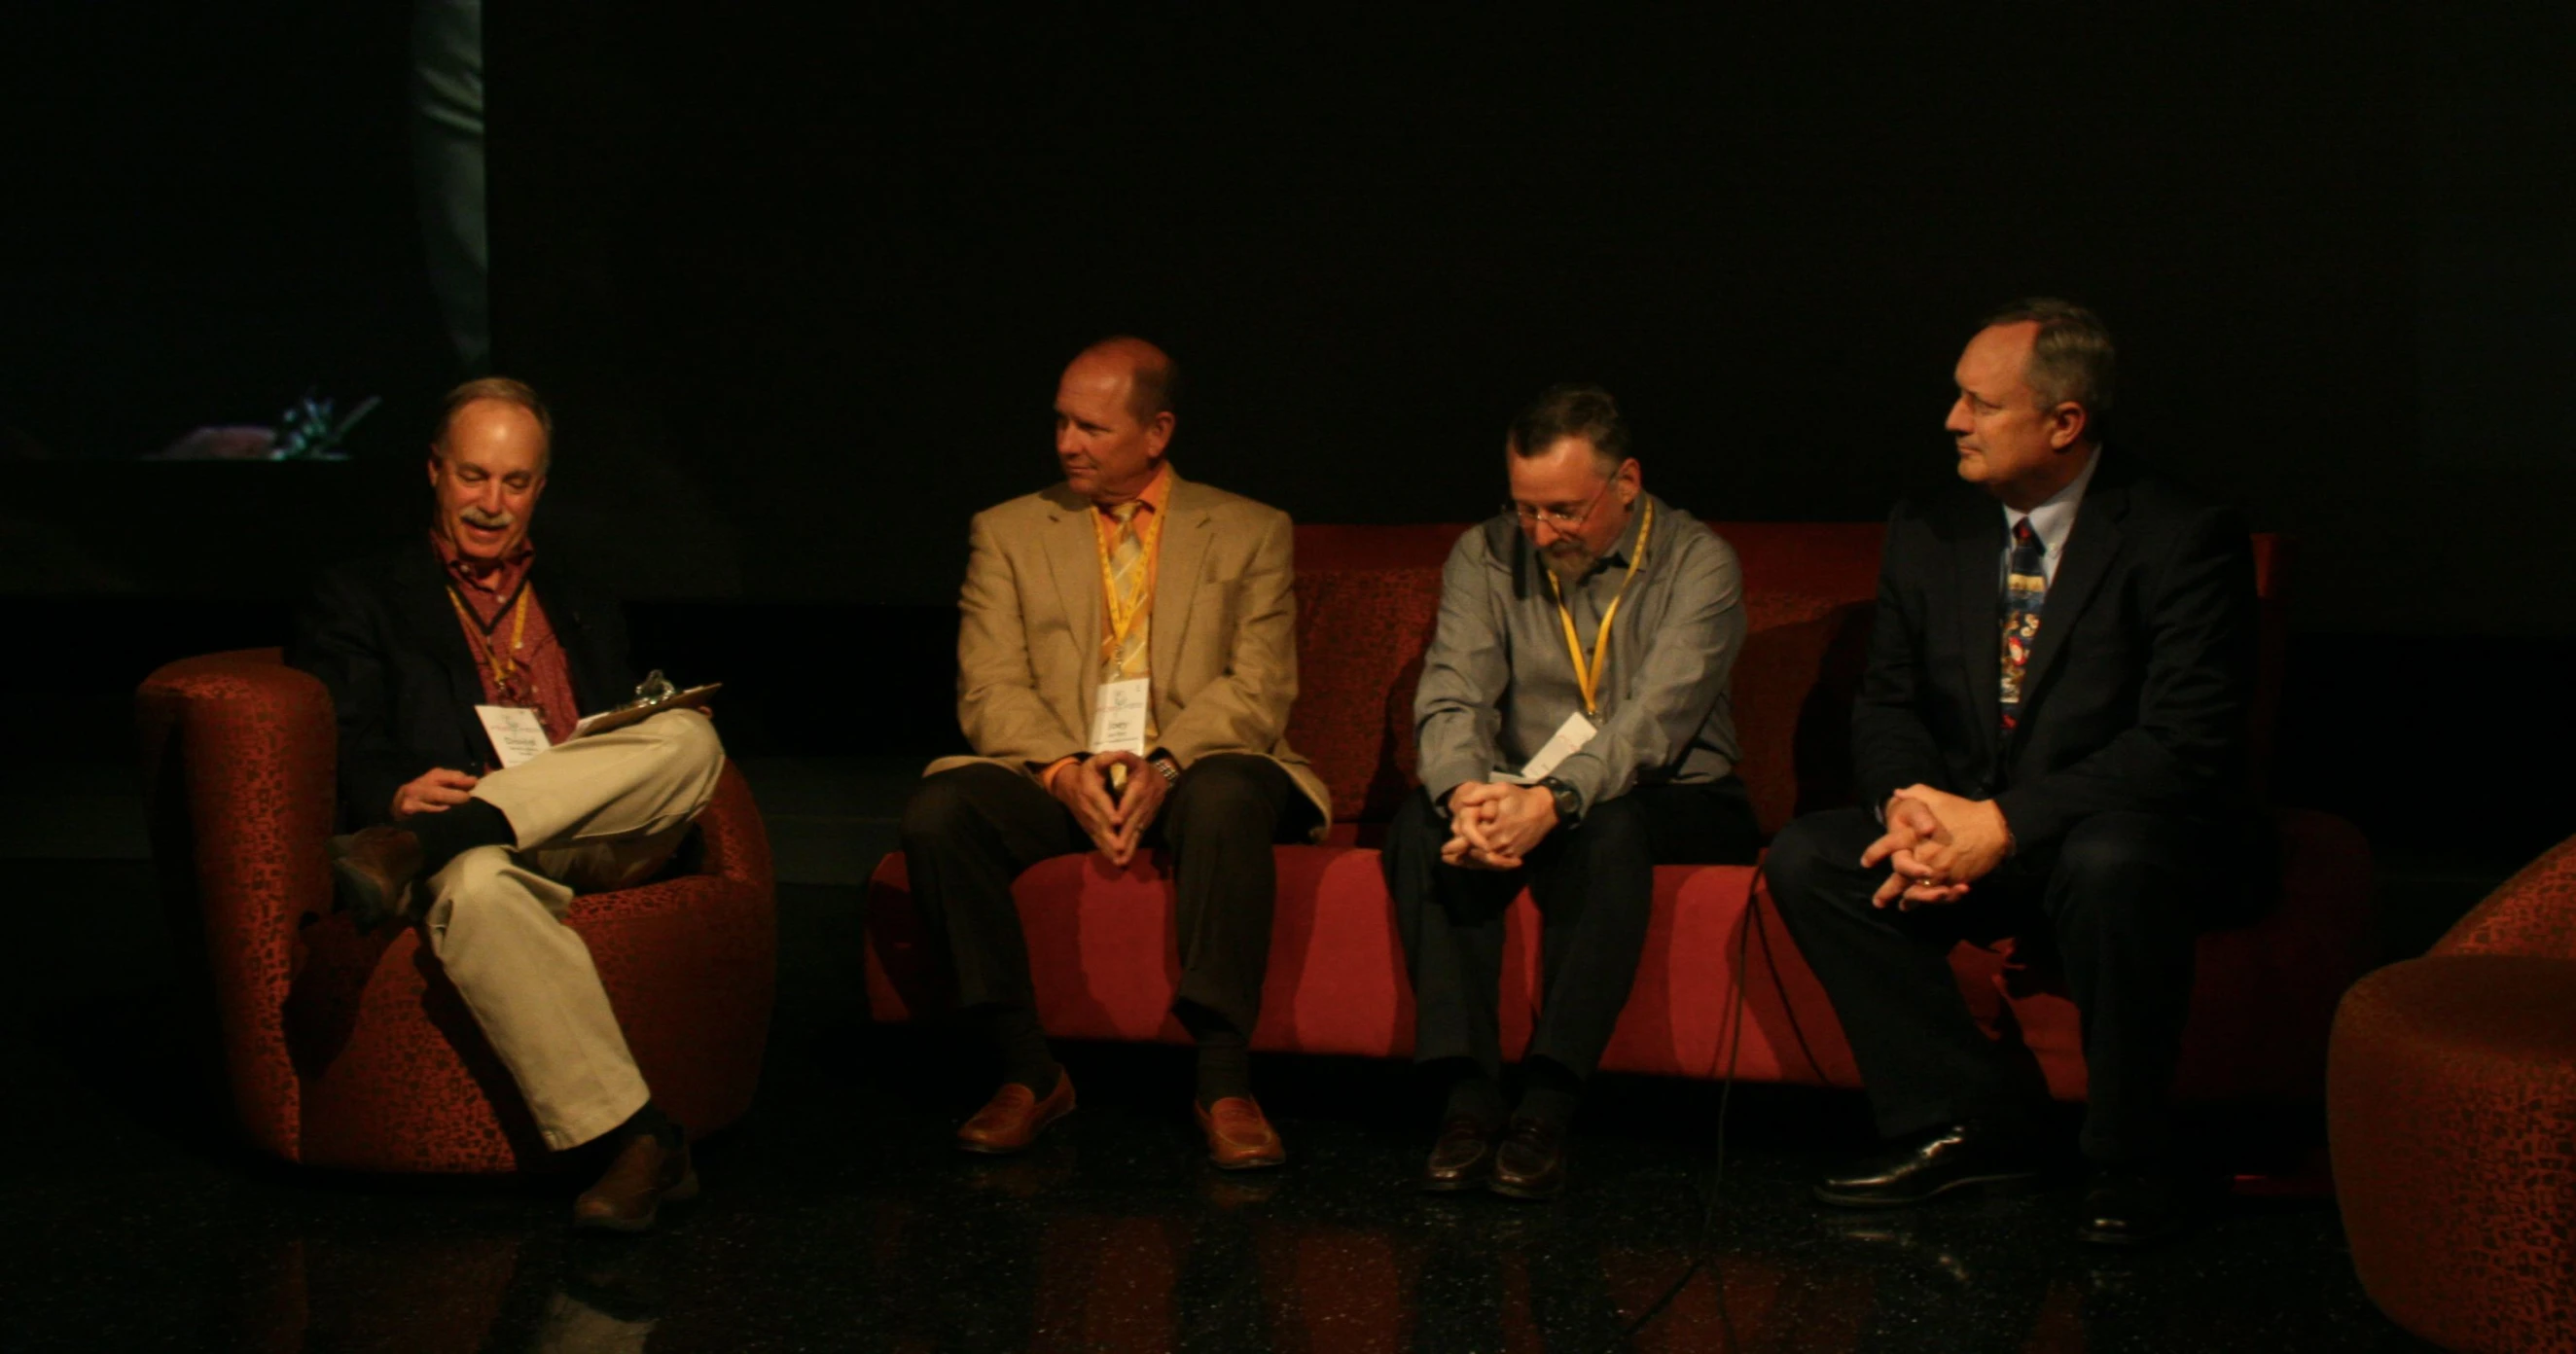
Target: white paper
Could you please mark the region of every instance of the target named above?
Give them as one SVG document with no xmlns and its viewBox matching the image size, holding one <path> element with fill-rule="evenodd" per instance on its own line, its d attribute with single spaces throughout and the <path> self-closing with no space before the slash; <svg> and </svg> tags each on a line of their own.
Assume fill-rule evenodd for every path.
<svg viewBox="0 0 2576 1354">
<path fill-rule="evenodd" d="M 476 709 L 502 767 L 506 769 L 520 765 L 547 751 L 552 746 L 537 712 L 531 708 L 476 705 Z"/>
<path fill-rule="evenodd" d="M 1146 732 L 1150 687 L 1150 678 L 1136 678 L 1102 683 L 1097 689 L 1094 720 L 1090 745 L 1093 752 L 1123 751 L 1142 757 L 1147 751 Z"/>
<path fill-rule="evenodd" d="M 1582 749 L 1597 734 L 1597 728 L 1581 711 L 1571 714 L 1518 774 L 1500 773 L 1495 779 L 1509 783 L 1528 784 L 1546 777 L 1569 756 Z"/>
</svg>

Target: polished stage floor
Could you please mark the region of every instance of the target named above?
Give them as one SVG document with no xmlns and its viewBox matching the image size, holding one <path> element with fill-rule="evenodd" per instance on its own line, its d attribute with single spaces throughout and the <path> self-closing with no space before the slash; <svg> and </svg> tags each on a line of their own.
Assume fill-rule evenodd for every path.
<svg viewBox="0 0 2576 1354">
<path fill-rule="evenodd" d="M 1084 1107 L 1025 1158 L 969 1159 L 947 1147 L 947 1132 L 988 1090 L 979 1063 L 936 1033 L 873 1030 L 860 1012 L 853 871 L 881 851 L 905 775 L 889 768 L 782 764 L 753 770 L 791 883 L 782 886 L 782 996 L 758 1109 L 701 1150 L 706 1196 L 642 1238 L 576 1238 L 563 1225 L 574 1180 L 435 1182 L 325 1177 L 264 1164 L 230 1146 L 181 1041 L 169 957 L 114 773 L 68 782 L 95 801 L 38 834 L 23 813 L 0 844 L 18 953 L 0 1056 L 11 1097 L 0 1205 L 11 1256 L 0 1349 L 481 1350 L 1829 1350 L 2184 1351 L 2419 1350 L 2358 1292 L 2329 1200 L 2240 1190 L 2185 1242 L 2131 1257 L 2072 1243 L 2073 1190 L 1881 1216 L 1834 1214 L 1804 1201 L 1804 1179 L 1867 1135 L 1855 1097 L 1749 1086 L 1735 1095 L 1715 1210 L 1701 1205 L 1715 1165 L 1718 1086 L 1611 1078 L 1581 1121 L 1570 1195 L 1551 1206 L 1409 1192 L 1430 1113 L 1396 1065 L 1266 1058 L 1255 1073 L 1293 1154 L 1280 1172 L 1228 1177 L 1203 1166 L 1185 1104 L 1185 1051 L 1076 1045 L 1066 1051 Z M 2239 1154 L 2245 1168 L 2295 1166 L 2304 1124 L 2229 1124 L 2264 1145 Z"/>
</svg>

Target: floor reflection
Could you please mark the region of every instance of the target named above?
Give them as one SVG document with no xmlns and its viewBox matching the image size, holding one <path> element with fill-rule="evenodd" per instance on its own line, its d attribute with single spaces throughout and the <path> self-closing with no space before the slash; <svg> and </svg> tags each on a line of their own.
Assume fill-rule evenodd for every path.
<svg viewBox="0 0 2576 1354">
<path fill-rule="evenodd" d="M 266 1352 L 503 1350 L 567 1354 L 786 1347 L 902 1350 L 1148 1351 L 1202 1349 L 1394 1354 L 1400 1351 L 2011 1351 L 2064 1354 L 2136 1349 L 2384 1347 L 2246 1338 L 2229 1306 L 2261 1292 L 2211 1277 L 2208 1252 L 2101 1260 L 2066 1246 L 2029 1245 L 2046 1210 L 1995 1205 L 1891 1215 L 1804 1214 L 1751 1240 L 1721 1223 L 1710 1257 L 1641 1329 L 1629 1329 L 1693 1264 L 1689 1238 L 1640 1236 L 1614 1206 L 1564 1210 L 1395 1195 L 1380 1217 L 1296 1215 L 1297 1178 L 1206 1177 L 1198 1190 L 1120 1202 L 1083 1183 L 1069 1161 L 1036 1158 L 923 1178 L 915 1192 L 777 1218 L 717 1209 L 640 1238 L 582 1238 L 550 1230 L 458 1236 L 296 1238 L 240 1257 L 233 1347 Z"/>
</svg>

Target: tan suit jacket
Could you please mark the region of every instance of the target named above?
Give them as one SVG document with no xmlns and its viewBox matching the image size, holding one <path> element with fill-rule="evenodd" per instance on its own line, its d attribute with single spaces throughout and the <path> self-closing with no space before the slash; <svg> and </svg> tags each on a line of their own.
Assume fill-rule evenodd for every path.
<svg viewBox="0 0 2576 1354">
<path fill-rule="evenodd" d="M 1283 738 L 1296 691 L 1292 521 L 1280 510 L 1195 482 L 1171 474 L 1150 622 L 1149 659 L 1159 745 L 1185 768 L 1202 755 L 1233 752 L 1262 754 L 1281 766 L 1319 810 L 1318 839 L 1331 818 L 1330 794 L 1309 764 Z M 1105 632 L 1103 587 L 1092 505 L 1063 485 L 984 510 L 972 521 L 970 558 L 960 602 L 959 719 L 976 756 L 942 758 L 926 775 L 985 760 L 1025 773 L 1087 750 Z"/>
</svg>

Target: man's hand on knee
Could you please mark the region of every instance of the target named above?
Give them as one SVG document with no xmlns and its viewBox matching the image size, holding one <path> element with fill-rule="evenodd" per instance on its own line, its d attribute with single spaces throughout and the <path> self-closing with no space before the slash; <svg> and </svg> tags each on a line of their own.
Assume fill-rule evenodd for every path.
<svg viewBox="0 0 2576 1354">
<path fill-rule="evenodd" d="M 391 821 L 402 822 L 421 814 L 440 812 L 464 803 L 471 797 L 469 793 L 479 782 L 479 777 L 465 772 L 443 768 L 434 768 L 397 789 L 390 806 Z"/>
</svg>

